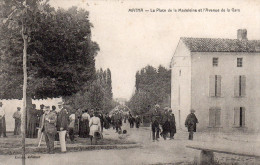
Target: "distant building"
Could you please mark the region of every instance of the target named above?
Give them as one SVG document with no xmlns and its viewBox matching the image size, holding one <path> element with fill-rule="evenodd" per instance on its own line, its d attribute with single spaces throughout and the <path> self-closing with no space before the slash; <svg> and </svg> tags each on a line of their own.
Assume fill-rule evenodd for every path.
<svg viewBox="0 0 260 165">
<path fill-rule="evenodd" d="M 126 101 L 128 100 L 124 98 L 116 98 L 115 101 L 117 102 L 121 105 L 125 105 Z"/>
<path fill-rule="evenodd" d="M 177 126 L 184 129 L 184 124 L 186 117 L 190 112 L 191 108 L 195 109 L 199 121 L 198 130 L 209 130 L 232 131 L 236 130 L 256 132 L 260 132 L 260 44 L 260 40 L 247 40 L 247 29 L 239 29 L 237 32 L 237 39 L 189 38 L 181 38 L 176 49 L 171 62 L 171 67 L 172 71 L 171 78 L 172 85 L 171 94 L 171 106 L 175 113 Z"/>
</svg>

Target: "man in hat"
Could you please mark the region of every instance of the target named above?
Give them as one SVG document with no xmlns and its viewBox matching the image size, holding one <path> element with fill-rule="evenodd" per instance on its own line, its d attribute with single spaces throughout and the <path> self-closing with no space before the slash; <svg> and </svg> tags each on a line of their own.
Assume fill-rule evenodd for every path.
<svg viewBox="0 0 260 165">
<path fill-rule="evenodd" d="M 62 135 L 66 135 L 66 131 L 68 130 L 68 111 L 64 108 L 63 104 L 64 104 L 63 102 L 59 102 L 58 105 L 58 110 L 59 108 L 57 115 L 57 131 L 61 132 L 59 134 L 59 135 L 62 134 Z M 59 141 L 61 138 L 62 137 L 59 137 Z M 56 110 L 56 107 L 55 108 Z"/>
<path fill-rule="evenodd" d="M 47 144 L 48 153 L 53 154 L 54 154 L 54 144 L 55 136 L 57 132 L 56 126 L 57 118 L 56 112 L 53 110 L 51 111 L 49 106 L 47 106 L 45 107 L 44 124 L 44 128 L 43 128 L 45 136 L 46 146 Z"/>
<path fill-rule="evenodd" d="M 154 110 L 151 115 L 151 121 L 152 131 L 153 143 L 156 139 L 158 141 L 160 129 L 159 126 L 160 121 L 161 123 L 161 115 L 159 111 L 160 110 L 160 106 L 157 104 L 156 103 Z"/>
<path fill-rule="evenodd" d="M 170 131 L 169 115 L 168 109 L 170 108 L 166 107 L 164 109 L 164 113 L 162 115 L 162 122 L 161 120 L 162 130 L 163 130 L 161 134 L 161 137 L 162 135 L 165 141 L 167 136 L 167 135 Z"/>
<path fill-rule="evenodd" d="M 194 115 L 195 111 L 194 109 L 191 109 L 191 112 L 187 117 L 185 121 L 185 125 L 188 129 L 189 135 L 189 140 L 193 140 L 193 132 L 196 132 L 196 125 L 198 122 L 198 120 L 195 114 Z"/>
<path fill-rule="evenodd" d="M 170 133 L 170 139 L 174 139 L 174 135 L 176 132 L 176 127 L 175 116 L 172 112 L 172 110 L 173 109 L 169 108 L 169 117 L 170 131 L 169 129 Z"/>
<path fill-rule="evenodd" d="M 0 138 L 3 133 L 3 137 L 7 137 L 6 134 L 6 128 L 5 113 L 5 109 L 3 108 L 3 104 L 4 103 L 0 102 Z"/>
<path fill-rule="evenodd" d="M 17 111 L 15 113 L 14 111 L 13 117 L 15 120 L 14 136 L 15 135 L 20 135 L 21 131 L 21 111 L 20 113 L 21 108 L 19 107 L 17 107 Z"/>
</svg>

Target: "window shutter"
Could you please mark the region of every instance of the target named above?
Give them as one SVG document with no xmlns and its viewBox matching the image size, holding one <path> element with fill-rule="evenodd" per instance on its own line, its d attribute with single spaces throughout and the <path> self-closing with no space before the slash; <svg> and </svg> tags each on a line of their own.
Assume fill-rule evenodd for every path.
<svg viewBox="0 0 260 165">
<path fill-rule="evenodd" d="M 215 127 L 215 109 L 214 108 L 210 108 L 209 111 L 209 126 L 213 127 L 214 125 Z"/>
<path fill-rule="evenodd" d="M 246 77 L 247 76 L 243 75 L 241 77 L 241 96 L 245 96 L 246 94 Z"/>
<path fill-rule="evenodd" d="M 221 126 L 221 109 L 220 108 L 216 108 L 215 113 L 215 125 L 217 126 Z"/>
<path fill-rule="evenodd" d="M 242 110 L 242 125 L 244 128 L 245 124 L 245 107 L 243 107 Z"/>
<path fill-rule="evenodd" d="M 234 126 L 239 126 L 240 122 L 239 124 L 240 118 L 240 108 L 239 107 L 235 107 L 234 110 Z"/>
<path fill-rule="evenodd" d="M 214 75 L 210 75 L 209 78 L 209 96 L 215 96 L 215 76 Z"/>
<path fill-rule="evenodd" d="M 221 95 L 221 76 L 219 75 L 217 75 L 217 91 L 216 96 L 220 97 Z"/>
<path fill-rule="evenodd" d="M 239 76 L 235 76 L 234 79 L 234 96 L 237 97 L 239 96 Z"/>
</svg>

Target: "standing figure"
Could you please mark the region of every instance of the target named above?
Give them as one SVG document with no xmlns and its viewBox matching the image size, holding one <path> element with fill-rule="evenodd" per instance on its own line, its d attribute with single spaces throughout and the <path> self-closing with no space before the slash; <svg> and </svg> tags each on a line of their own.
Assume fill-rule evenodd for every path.
<svg viewBox="0 0 260 165">
<path fill-rule="evenodd" d="M 120 113 L 118 112 L 120 111 L 116 111 L 116 113 L 114 119 L 115 123 L 116 131 L 117 132 L 121 131 L 122 122 L 122 118 Z"/>
<path fill-rule="evenodd" d="M 7 137 L 6 134 L 6 128 L 5 113 L 5 109 L 1 106 L 3 106 L 2 102 L 0 102 L 0 138 L 3 133 L 3 137 Z"/>
<path fill-rule="evenodd" d="M 99 116 L 98 117 L 100 118 L 101 126 L 101 132 L 103 132 L 104 122 L 104 117 L 102 113 L 103 112 L 99 112 Z"/>
<path fill-rule="evenodd" d="M 158 141 L 160 129 L 159 126 L 159 124 L 161 120 L 161 115 L 159 111 L 160 107 L 157 103 L 155 106 L 155 108 L 153 112 L 152 111 L 151 119 L 152 125 L 151 123 L 152 127 L 152 131 L 153 143 L 156 139 Z"/>
<path fill-rule="evenodd" d="M 68 117 L 68 113 L 67 108 L 66 110 L 63 106 L 64 103 L 62 102 L 60 102 L 58 103 L 59 111 L 57 115 L 57 128 L 58 134 L 57 136 L 56 134 L 56 139 L 60 141 L 61 151 L 62 152 L 66 152 L 66 135 L 68 128 L 68 121 L 69 121 Z M 55 110 L 56 108 L 55 106 L 51 106 L 53 107 L 51 108 Z M 58 139 L 57 137 L 58 136 Z"/>
<path fill-rule="evenodd" d="M 113 112 L 111 116 L 111 123 L 114 131 L 115 127 L 115 112 Z"/>
<path fill-rule="evenodd" d="M 141 122 L 141 118 L 137 115 L 135 119 L 136 127 L 137 128 L 139 128 Z"/>
<path fill-rule="evenodd" d="M 92 140 L 94 137 L 94 143 L 97 144 L 97 133 L 100 133 L 101 129 L 101 124 L 100 120 L 98 116 L 98 114 L 99 113 L 95 112 L 93 117 L 91 118 L 89 123 L 90 131 L 89 135 L 90 135 L 91 144 L 92 144 Z"/>
<path fill-rule="evenodd" d="M 106 113 L 104 119 L 104 127 L 105 129 L 109 129 L 110 127 L 111 122 L 111 118 L 109 117 L 108 113 Z"/>
<path fill-rule="evenodd" d="M 169 108 L 169 116 L 170 130 L 170 139 L 174 139 L 174 135 L 176 132 L 176 127 L 175 116 L 172 112 L 172 109 Z"/>
<path fill-rule="evenodd" d="M 90 115 L 88 114 L 88 110 L 86 109 L 82 115 L 81 118 L 82 123 L 81 121 L 82 136 L 83 138 L 87 138 L 89 135 L 89 127 Z"/>
<path fill-rule="evenodd" d="M 68 125 L 69 133 L 69 137 L 72 143 L 73 141 L 74 143 L 74 135 L 75 121 L 76 118 L 74 113 L 72 113 L 69 117 L 69 127 Z"/>
<path fill-rule="evenodd" d="M 128 120 L 130 125 L 130 128 L 133 128 L 134 126 L 134 122 L 135 120 L 131 113 L 129 111 L 129 116 Z"/>
<path fill-rule="evenodd" d="M 196 125 L 198 122 L 198 120 L 195 114 L 194 115 L 195 111 L 194 109 L 191 109 L 191 112 L 187 117 L 185 121 L 185 125 L 188 129 L 189 135 L 189 140 L 193 140 L 193 132 L 196 132 Z"/>
<path fill-rule="evenodd" d="M 51 111 L 49 106 L 46 106 L 46 108 L 44 118 L 44 126 L 43 128 L 45 136 L 46 146 L 47 144 L 47 149 L 48 153 L 53 154 L 54 154 L 54 144 L 55 136 L 57 132 L 56 125 L 57 119 L 57 115 L 55 111 L 53 110 Z"/>
<path fill-rule="evenodd" d="M 165 107 L 164 110 L 164 112 L 162 116 L 162 122 L 161 120 L 162 130 L 163 130 L 161 134 L 163 137 L 165 141 L 168 134 L 170 131 L 170 127 L 169 116 L 168 107 Z"/>
<path fill-rule="evenodd" d="M 37 138 L 38 133 L 37 130 L 38 112 L 36 109 L 36 105 L 34 104 L 32 104 L 32 106 L 29 110 L 29 120 L 28 127 L 26 133 L 27 131 L 27 138 Z"/>
<path fill-rule="evenodd" d="M 15 135 L 20 135 L 21 131 L 21 111 L 20 113 L 21 108 L 19 107 L 17 107 L 17 111 L 15 113 L 14 111 L 13 117 L 15 120 L 14 136 Z"/>
</svg>

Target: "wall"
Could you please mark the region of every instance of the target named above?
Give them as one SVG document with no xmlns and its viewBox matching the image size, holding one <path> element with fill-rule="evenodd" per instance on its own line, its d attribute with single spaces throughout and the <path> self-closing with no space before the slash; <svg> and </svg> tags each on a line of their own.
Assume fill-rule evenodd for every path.
<svg viewBox="0 0 260 165">
<path fill-rule="evenodd" d="M 184 122 L 190 110 L 191 104 L 191 59 L 190 52 L 181 40 L 180 40 L 178 45 L 173 56 L 171 64 L 171 107 L 175 115 L 177 128 L 181 128 L 181 129 L 185 128 Z M 180 72 L 181 70 L 181 74 L 180 76 Z"/>
<path fill-rule="evenodd" d="M 191 74 L 192 80 L 191 106 L 196 110 L 196 114 L 198 118 L 199 122 L 198 126 L 198 130 L 204 130 L 208 128 L 209 122 L 209 107 L 213 107 L 216 106 L 221 107 L 221 128 L 214 128 L 212 129 L 225 131 L 238 130 L 255 132 L 259 132 L 260 119 L 260 64 L 260 53 L 223 53 L 219 52 L 209 53 L 206 52 L 200 53 L 199 52 L 195 53 L 193 52 L 191 56 L 192 66 Z M 209 75 L 222 75 L 221 86 L 221 97 L 218 98 L 214 97 L 209 97 Z M 241 98 L 234 97 L 234 77 L 240 75 L 246 75 L 246 96 Z M 234 127 L 234 107 L 241 107 L 246 107 L 245 118 L 245 124 L 246 128 L 240 129 Z M 218 67 L 212 67 L 212 57 L 219 57 L 219 62 Z M 237 58 L 242 56 L 243 60 L 243 67 L 237 67 Z"/>
<path fill-rule="evenodd" d="M 5 109 L 6 115 L 6 127 L 7 131 L 13 131 L 14 129 L 14 120 L 12 116 L 13 114 L 17 109 L 17 107 L 21 107 L 22 109 L 22 100 L 14 99 L 12 100 L 0 100 L 3 104 L 3 108 Z M 46 106 L 54 106 L 58 107 L 58 102 L 62 101 L 61 98 L 54 98 L 54 99 L 36 100 L 32 100 L 32 103 L 35 104 L 37 109 L 40 109 L 40 105 L 43 104 Z"/>
</svg>

